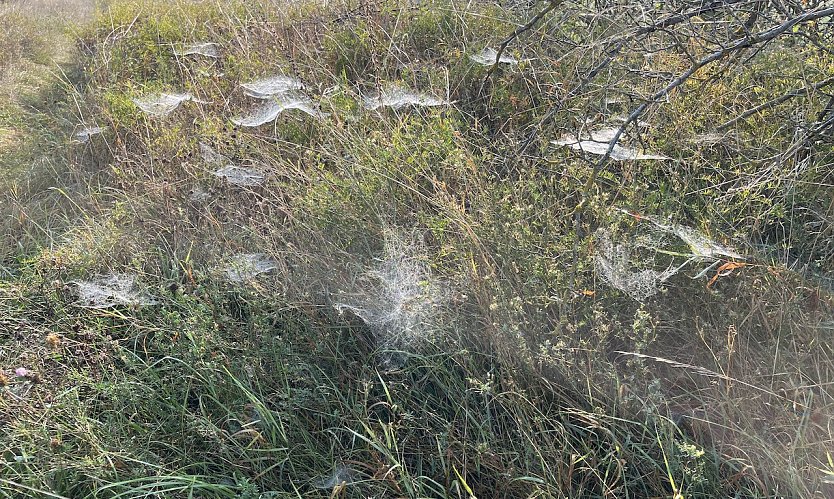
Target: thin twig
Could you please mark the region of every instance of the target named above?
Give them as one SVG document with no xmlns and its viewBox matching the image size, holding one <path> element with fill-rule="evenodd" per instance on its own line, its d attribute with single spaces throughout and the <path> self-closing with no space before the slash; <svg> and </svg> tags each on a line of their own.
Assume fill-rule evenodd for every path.
<svg viewBox="0 0 834 499">
<path fill-rule="evenodd" d="M 577 207 L 580 212 L 583 208 L 587 201 L 589 192 L 601 170 L 606 166 L 610 159 L 611 154 L 627 127 L 634 122 L 653 104 L 665 97 L 672 91 L 684 83 L 697 71 L 737 51 L 768 42 L 781 35 L 795 26 L 834 14 L 834 7 L 807 12 L 799 16 L 790 19 L 775 27 L 752 36 L 745 37 L 703 58 L 663 88 L 651 96 L 631 113 L 613 136 L 605 153 L 596 165 L 587 182 L 584 190 L 582 199 Z"/>
<path fill-rule="evenodd" d="M 495 60 L 488 70 L 482 82 L 479 93 L 481 93 L 486 83 L 499 66 L 500 60 L 509 45 L 523 33 L 532 29 L 542 18 L 561 4 L 563 0 L 549 0 L 549 4 L 525 24 L 519 27 L 507 38 L 502 42 L 496 52 Z"/>
<path fill-rule="evenodd" d="M 608 55 L 601 63 L 594 67 L 578 85 L 556 105 L 548 111 L 531 131 L 519 148 L 518 157 L 522 157 L 537 136 L 540 130 L 545 127 L 566 102 L 576 96 L 605 68 L 610 64 L 619 53 L 627 42 L 641 36 L 650 34 L 661 30 L 665 31 L 669 28 L 698 16 L 736 4 L 747 0 L 720 0 L 679 14 L 670 15 L 652 24 L 635 29 L 631 32 L 607 41 L 606 43 L 611 44 L 611 49 L 607 50 Z M 498 59 L 502 55 L 499 50 Z M 491 72 L 497 64 L 491 67 Z"/>
<path fill-rule="evenodd" d="M 736 117 L 718 126 L 717 131 L 724 131 L 738 122 L 743 120 L 761 111 L 778 105 L 792 98 L 808 94 L 809 92 L 818 90 L 834 83 L 834 76 L 808 86 L 801 88 L 792 90 L 781 96 L 770 100 L 748 110 Z"/>
<path fill-rule="evenodd" d="M 733 43 L 703 58 L 663 88 L 651 96 L 630 114 L 616 132 L 603 156 L 595 165 L 582 191 L 581 199 L 575 209 L 573 218 L 575 239 L 573 249 L 574 261 L 577 257 L 579 243 L 584 237 L 582 230 L 582 215 L 590 197 L 590 192 L 599 174 L 608 163 L 612 152 L 625 130 L 641 116 L 649 106 L 667 96 L 670 92 L 684 83 L 697 71 L 737 51 L 767 42 L 777 37 L 798 24 L 808 22 L 834 14 L 834 7 L 821 10 L 811 11 L 790 19 L 775 27 L 752 36 L 748 36 Z"/>
</svg>

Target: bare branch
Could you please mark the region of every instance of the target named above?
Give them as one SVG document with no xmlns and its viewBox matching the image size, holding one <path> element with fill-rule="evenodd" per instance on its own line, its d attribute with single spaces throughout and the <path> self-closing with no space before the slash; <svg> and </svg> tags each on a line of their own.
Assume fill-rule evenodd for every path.
<svg viewBox="0 0 834 499">
<path fill-rule="evenodd" d="M 818 90 L 834 83 L 834 76 L 813 84 L 802 88 L 792 90 L 781 96 L 770 100 L 759 105 L 744 112 L 738 116 L 718 126 L 716 131 L 723 131 L 737 123 L 761 111 L 778 105 L 792 98 L 799 96 L 806 95 L 811 92 Z"/>
<path fill-rule="evenodd" d="M 763 32 L 738 40 L 724 48 L 714 52 L 703 58 L 663 88 L 651 96 L 631 113 L 619 128 L 609 144 L 607 151 L 595 166 L 586 186 L 585 194 L 579 208 L 585 205 L 588 191 L 601 170 L 609 162 L 611 153 L 626 129 L 642 115 L 649 106 L 657 102 L 686 81 L 696 72 L 706 66 L 740 50 L 769 42 L 799 24 L 806 23 L 827 16 L 834 15 L 834 7 L 811 11 L 790 19 L 777 26 Z"/>
<path fill-rule="evenodd" d="M 507 38 L 502 42 L 496 52 L 495 60 L 487 72 L 481 85 L 481 90 L 497 68 L 503 55 L 510 43 L 511 43 L 522 34 L 531 29 L 545 16 L 561 4 L 563 0 L 550 0 L 548 6 L 538 13 L 525 24 L 519 27 Z"/>
</svg>

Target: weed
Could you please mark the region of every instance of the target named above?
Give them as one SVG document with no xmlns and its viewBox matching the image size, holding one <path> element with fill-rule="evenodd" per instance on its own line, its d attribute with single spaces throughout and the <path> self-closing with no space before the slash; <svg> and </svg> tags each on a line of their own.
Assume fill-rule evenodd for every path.
<svg viewBox="0 0 834 499">
<path fill-rule="evenodd" d="M 582 6 L 565 4 L 513 40 L 507 50 L 520 61 L 491 70 L 468 57 L 498 45 L 534 15 L 524 7 L 440 1 L 417 5 L 397 0 L 323 7 L 316 2 L 112 0 L 71 30 L 34 22 L 17 10 L 0 20 L 0 75 L 14 90 L 0 99 L 0 412 L 3 495 L 57 497 L 597 497 L 826 496 L 834 356 L 826 336 L 834 302 L 821 277 L 831 272 L 831 147 L 822 139 L 792 146 L 828 103 L 821 92 L 761 110 L 716 139 L 705 134 L 756 105 L 831 73 L 831 56 L 806 39 L 776 40 L 752 61 L 715 74 L 699 72 L 626 130 L 628 146 L 665 157 L 648 162 L 626 155 L 599 171 L 587 150 L 553 146 L 553 139 L 612 129 L 644 98 L 692 63 L 680 50 L 697 55 L 708 49 L 661 33 L 613 52 L 608 41 L 635 21 L 617 7 L 593 16 Z M 280 76 L 302 95 L 292 104 L 256 80 Z M 274 121 L 238 120 L 258 105 L 275 112 Z M 165 109 L 144 99 L 160 94 L 181 95 Z M 193 44 L 212 44 L 211 54 L 185 54 Z M 693 21 L 692 31 L 736 21 Z M 608 57 L 611 65 L 587 81 L 583 78 Z M 77 139 L 90 126 L 103 132 Z M 659 3 L 643 14 L 662 15 Z"/>
</svg>

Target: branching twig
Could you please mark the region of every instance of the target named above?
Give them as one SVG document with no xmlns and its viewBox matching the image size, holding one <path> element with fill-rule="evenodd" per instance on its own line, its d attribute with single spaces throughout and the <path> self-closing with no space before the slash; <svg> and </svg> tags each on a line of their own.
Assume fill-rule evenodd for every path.
<svg viewBox="0 0 834 499">
<path fill-rule="evenodd" d="M 674 26 L 698 16 L 712 12 L 748 0 L 719 0 L 692 10 L 678 14 L 668 16 L 651 25 L 640 27 L 625 37 L 630 39 Z"/>
<path fill-rule="evenodd" d="M 695 73 L 701 69 L 739 50 L 766 43 L 781 35 L 795 26 L 834 14 L 834 7 L 811 11 L 790 19 L 770 29 L 736 41 L 723 48 L 708 55 L 700 60 L 662 89 L 658 91 L 633 111 L 619 128 L 613 137 L 604 155 L 595 166 L 584 189 L 582 199 L 577 207 L 578 212 L 582 210 L 587 201 L 588 194 L 598 175 L 610 159 L 611 154 L 625 130 L 643 114 L 649 106 L 657 102 L 685 82 Z"/>
<path fill-rule="evenodd" d="M 689 11 L 668 16 L 652 24 L 638 28 L 627 34 L 609 40 L 605 43 L 611 44 L 611 49 L 607 50 L 608 55 L 601 63 L 594 67 L 578 85 L 556 105 L 545 114 L 539 122 L 530 132 L 519 148 L 518 157 L 522 157 L 528 147 L 532 144 L 539 132 L 555 115 L 564 105 L 567 101 L 575 97 L 605 68 L 609 65 L 620 52 L 626 43 L 638 37 L 651 34 L 657 31 L 662 31 L 698 16 L 740 3 L 747 0 L 718 0 Z M 495 63 L 491 68 L 490 73 L 495 69 L 498 58 Z M 503 51 L 499 50 L 498 59 Z"/>
<path fill-rule="evenodd" d="M 532 18 L 525 24 L 519 27 L 507 38 L 502 42 L 496 52 L 495 60 L 488 70 L 481 85 L 479 93 L 480 94 L 486 83 L 497 68 L 503 55 L 510 43 L 511 43 L 523 33 L 530 30 L 545 16 L 561 4 L 563 0 L 549 0 L 549 4 Z"/>
<path fill-rule="evenodd" d="M 743 120 L 761 111 L 778 105 L 792 98 L 808 94 L 809 92 L 818 90 L 834 83 L 834 76 L 813 84 L 802 88 L 792 90 L 781 96 L 765 102 L 744 112 L 738 116 L 718 126 L 716 131 L 724 131 L 738 122 Z"/>
<path fill-rule="evenodd" d="M 618 129 L 611 140 L 605 153 L 595 165 L 582 191 L 581 198 L 574 212 L 574 230 L 575 236 L 573 253 L 575 260 L 578 253 L 578 244 L 583 237 L 582 230 L 582 215 L 590 196 L 590 192 L 599 174 L 609 161 L 611 154 L 625 130 L 633 123 L 653 104 L 687 81 L 691 76 L 701 69 L 723 58 L 740 50 L 762 44 L 774 39 L 797 25 L 834 14 L 834 7 L 820 10 L 811 11 L 790 19 L 777 26 L 763 32 L 737 40 L 701 59 L 662 89 L 656 92 L 632 112 Z"/>
</svg>

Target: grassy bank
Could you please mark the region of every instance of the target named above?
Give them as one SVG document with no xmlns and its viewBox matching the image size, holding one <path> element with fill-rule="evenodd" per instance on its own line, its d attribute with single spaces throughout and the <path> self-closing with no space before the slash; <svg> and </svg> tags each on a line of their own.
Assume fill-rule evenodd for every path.
<svg viewBox="0 0 834 499">
<path fill-rule="evenodd" d="M 5 497 L 825 497 L 831 493 L 832 324 L 832 143 L 824 137 L 795 146 L 797 133 L 825 111 L 828 96 L 815 90 L 737 120 L 744 111 L 832 73 L 832 55 L 811 43 L 780 39 L 752 57 L 704 69 L 642 115 L 625 142 L 664 160 L 612 162 L 596 169 L 594 157 L 551 142 L 582 129 L 615 123 L 692 62 L 660 33 L 651 46 L 627 47 L 596 80 L 582 79 L 606 57 L 605 43 L 629 24 L 615 9 L 600 17 L 588 4 L 562 5 L 508 46 L 518 64 L 482 65 L 473 58 L 485 47 L 496 47 L 537 12 L 517 5 L 386 2 L 330 5 L 239 1 L 167 2 L 115 0 L 63 26 L 18 7 L 4 15 L 2 74 L 13 90 L 2 96 L 0 288 L 0 421 L 3 455 L 0 482 Z M 241 85 L 276 75 L 305 95 L 262 126 L 240 126 L 263 102 Z M 432 106 L 375 107 L 395 85 Z M 141 109 L 161 93 L 189 96 L 169 112 L 152 115 Z M 99 288 L 116 282 L 129 284 L 117 294 Z M 710 53 L 692 41 L 694 55 Z"/>
</svg>

